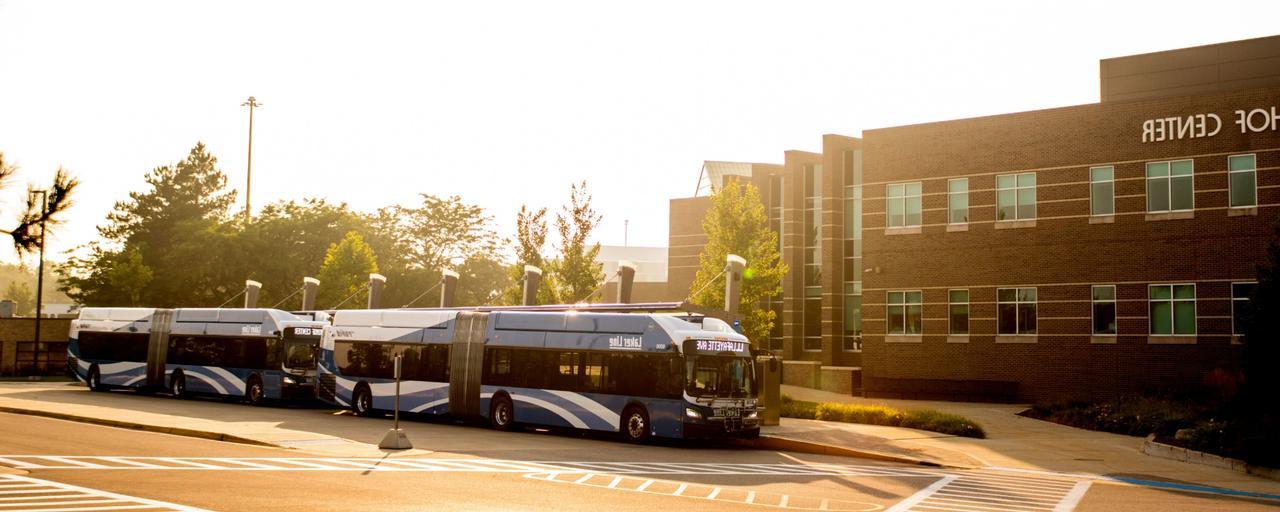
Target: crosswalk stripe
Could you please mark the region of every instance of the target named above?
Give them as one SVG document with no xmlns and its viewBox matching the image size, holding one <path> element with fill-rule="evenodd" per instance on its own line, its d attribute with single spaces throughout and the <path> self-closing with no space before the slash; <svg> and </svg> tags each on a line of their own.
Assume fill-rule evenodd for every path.
<svg viewBox="0 0 1280 512">
<path fill-rule="evenodd" d="M 178 512 L 207 512 L 200 509 L 186 506 L 119 494 L 24 476 L 0 474 L 0 482 L 28 484 L 36 488 L 0 491 L 0 494 L 22 494 L 23 496 L 10 496 L 0 497 L 0 511 L 17 510 L 38 510 L 44 512 L 79 512 L 103 510 L 146 509 L 159 509 Z"/>
<path fill-rule="evenodd" d="M 41 458 L 72 465 L 97 469 L 105 469 L 110 467 L 108 466 L 94 463 L 83 460 L 78 460 L 66 457 L 54 456 L 41 456 Z"/>
<path fill-rule="evenodd" d="M 133 467 L 147 468 L 151 469 L 158 468 L 164 468 L 164 466 L 118 457 L 100 457 L 98 459 Z"/>
<path fill-rule="evenodd" d="M 43 501 L 38 503 L 39 506 L 70 505 L 92 504 L 119 503 L 119 500 L 113 499 L 94 499 L 90 500 L 68 501 Z M 0 508 L 19 507 L 29 507 L 37 503 L 0 503 Z"/>
<path fill-rule="evenodd" d="M 62 495 L 43 495 L 32 497 L 0 497 L 0 502 L 9 501 L 19 501 L 28 500 L 26 501 L 41 499 L 58 499 L 75 497 L 83 495 L 77 494 L 66 494 Z"/>
<path fill-rule="evenodd" d="M 250 468 L 263 469 L 280 469 L 279 467 L 241 459 L 222 459 L 221 462 L 246 466 Z"/>
</svg>

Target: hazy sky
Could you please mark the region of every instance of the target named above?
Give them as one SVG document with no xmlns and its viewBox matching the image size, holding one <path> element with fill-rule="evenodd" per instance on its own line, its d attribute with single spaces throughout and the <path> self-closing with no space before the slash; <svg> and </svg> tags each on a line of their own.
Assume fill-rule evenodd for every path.
<svg viewBox="0 0 1280 512">
<path fill-rule="evenodd" d="M 16 182 L 0 194 L 0 227 L 8 227 L 26 181 L 45 183 L 60 164 L 84 181 L 74 210 L 49 247 L 57 254 L 92 239 L 114 202 L 141 188 L 145 171 L 180 160 L 198 140 L 208 144 L 243 201 L 248 111 L 239 105 L 251 94 L 266 105 L 255 114 L 253 203 L 318 196 L 364 210 L 414 200 L 417 192 L 462 196 L 495 216 L 500 233 L 510 237 L 519 204 L 555 207 L 564 202 L 571 182 L 587 179 L 604 220 L 596 236 L 604 244 L 622 244 L 624 219 L 629 219 L 631 245 L 667 245 L 667 199 L 692 195 L 702 160 L 780 162 L 784 149 L 819 150 L 822 133 L 858 135 L 863 129 L 1093 102 L 1098 98 L 1098 59 L 1262 36 L 1279 33 L 1280 2 L 838 2 L 414 2 L 80 2 L 0 0 L 0 150 L 21 169 Z M 16 261 L 8 245 L 0 243 L 0 261 Z"/>
</svg>

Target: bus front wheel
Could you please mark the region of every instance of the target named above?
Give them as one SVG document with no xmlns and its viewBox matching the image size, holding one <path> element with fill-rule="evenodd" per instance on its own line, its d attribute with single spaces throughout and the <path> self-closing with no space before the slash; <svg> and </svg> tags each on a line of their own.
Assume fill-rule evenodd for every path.
<svg viewBox="0 0 1280 512">
<path fill-rule="evenodd" d="M 514 424 L 514 409 L 510 398 L 504 396 L 494 398 L 490 413 L 490 419 L 492 427 L 497 430 L 503 431 L 507 431 L 511 430 Z"/>
<path fill-rule="evenodd" d="M 372 397 L 369 387 L 361 385 L 356 388 L 351 404 L 352 412 L 358 416 L 371 416 L 373 411 L 372 404 Z"/>
<path fill-rule="evenodd" d="M 637 444 L 643 443 L 648 440 L 650 433 L 650 429 L 649 418 L 643 407 L 637 405 L 626 408 L 622 416 L 622 423 L 620 429 L 626 441 L 630 443 Z"/>
<path fill-rule="evenodd" d="M 263 385 L 261 379 L 256 376 L 251 377 L 246 390 L 246 402 L 250 405 L 257 406 L 262 404 L 264 395 Z"/>
<path fill-rule="evenodd" d="M 96 392 L 106 391 L 101 382 L 100 372 L 97 366 L 95 365 L 90 368 L 86 381 L 89 390 Z"/>
<path fill-rule="evenodd" d="M 185 375 L 181 372 L 175 372 L 171 378 L 170 387 L 170 393 L 173 398 L 180 399 L 186 398 L 185 387 Z"/>
</svg>

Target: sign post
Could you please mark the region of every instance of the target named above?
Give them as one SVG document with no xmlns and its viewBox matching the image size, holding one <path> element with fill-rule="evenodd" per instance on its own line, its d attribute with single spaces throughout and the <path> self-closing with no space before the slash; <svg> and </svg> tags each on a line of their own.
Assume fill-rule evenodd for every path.
<svg viewBox="0 0 1280 512">
<path fill-rule="evenodd" d="M 412 445 L 407 436 L 399 427 L 400 395 L 400 389 L 402 361 L 403 354 L 396 354 L 394 361 L 395 393 L 393 413 L 394 421 L 394 427 L 387 433 L 379 444 L 379 449 L 396 450 L 411 449 Z"/>
</svg>

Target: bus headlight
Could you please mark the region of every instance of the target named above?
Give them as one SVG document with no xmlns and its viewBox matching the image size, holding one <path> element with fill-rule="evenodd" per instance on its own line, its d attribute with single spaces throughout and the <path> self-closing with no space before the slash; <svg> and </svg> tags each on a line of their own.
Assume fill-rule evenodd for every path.
<svg viewBox="0 0 1280 512">
<path fill-rule="evenodd" d="M 753 420 L 758 419 L 758 415 L 759 415 L 758 411 L 753 410 L 745 415 L 744 419 L 751 420 Z"/>
<path fill-rule="evenodd" d="M 284 384 L 292 385 L 297 383 L 295 379 L 290 376 L 283 376 L 282 380 Z"/>
<path fill-rule="evenodd" d="M 702 414 L 697 410 L 692 408 L 686 407 L 685 410 L 685 416 L 690 419 L 697 420 L 702 420 L 703 418 Z"/>
</svg>

